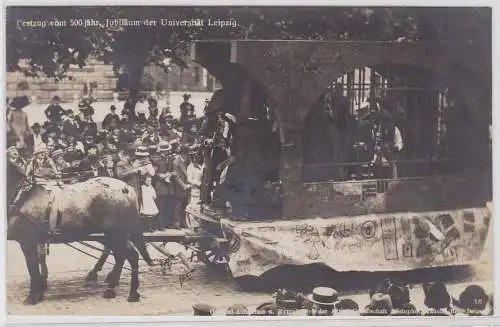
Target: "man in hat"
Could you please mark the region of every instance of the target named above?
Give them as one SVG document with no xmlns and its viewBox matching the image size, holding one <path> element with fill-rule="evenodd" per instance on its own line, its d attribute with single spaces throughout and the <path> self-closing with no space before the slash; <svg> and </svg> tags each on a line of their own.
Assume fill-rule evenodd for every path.
<svg viewBox="0 0 500 327">
<path fill-rule="evenodd" d="M 71 168 L 71 167 L 70 163 L 65 160 L 64 157 L 64 152 L 62 149 L 58 149 L 54 151 L 53 151 L 51 155 L 52 158 L 54 162 L 55 167 L 57 170 L 59 174 L 61 174 L 66 173 L 69 168 Z"/>
<path fill-rule="evenodd" d="M 423 285 L 424 295 L 425 293 L 424 305 L 430 310 L 424 315 L 429 316 L 449 316 L 451 312 L 451 302 L 452 300 L 444 283 L 442 282 L 433 282 L 431 283 L 424 283 Z"/>
<path fill-rule="evenodd" d="M 28 148 L 32 151 L 36 148 L 37 148 L 43 144 L 46 144 L 47 139 L 46 138 L 41 132 L 41 128 L 40 124 L 37 122 L 32 125 L 31 130 L 32 128 L 32 134 L 28 135 L 25 141 Z"/>
<path fill-rule="evenodd" d="M 99 176 L 101 176 L 114 178 L 118 177 L 116 175 L 114 159 L 112 155 L 111 154 L 107 154 L 102 157 L 100 163 Z"/>
<path fill-rule="evenodd" d="M 56 177 L 60 175 L 53 160 L 49 157 L 47 147 L 43 144 L 34 150 L 34 157 L 28 164 L 26 170 L 26 175 L 31 181 L 37 177 L 42 178 L 52 178 Z"/>
<path fill-rule="evenodd" d="M 62 116 L 65 114 L 65 110 L 60 106 L 60 101 L 61 103 L 59 96 L 58 97 L 57 95 L 52 97 L 51 103 L 45 110 L 45 114 L 48 119 L 53 125 L 58 123 L 62 120 Z"/>
<path fill-rule="evenodd" d="M 194 113 L 194 108 L 193 104 L 190 103 L 189 100 L 191 97 L 191 95 L 186 93 L 186 94 L 183 95 L 184 102 L 180 104 L 180 116 L 179 123 L 182 125 L 188 117 L 187 114 L 189 110 L 192 110 Z"/>
<path fill-rule="evenodd" d="M 459 299 L 453 299 L 453 302 L 456 307 L 464 311 L 467 315 L 472 316 L 478 316 L 489 315 L 489 310 L 487 310 L 487 306 L 489 302 L 489 298 L 484 288 L 477 284 L 473 284 L 466 287 L 464 291 L 460 293 Z"/>
<path fill-rule="evenodd" d="M 175 192 L 176 200 L 176 204 L 174 216 L 174 220 L 173 227 L 177 229 L 186 228 L 186 208 L 188 204 L 190 191 L 191 187 L 188 181 L 187 174 L 187 167 L 189 163 L 189 149 L 186 145 L 182 145 L 179 150 L 179 154 L 175 158 L 173 162 L 173 171 L 175 175 L 176 188 Z"/>
<path fill-rule="evenodd" d="M 388 294 L 380 293 L 375 293 L 371 298 L 370 302 L 365 308 L 364 312 L 361 313 L 362 316 L 388 316 L 391 314 L 393 307 L 392 303 L 391 298 Z"/>
<path fill-rule="evenodd" d="M 75 120 L 74 114 L 72 110 L 68 109 L 63 117 L 64 117 L 62 125 L 62 130 L 64 134 L 70 135 L 70 134 L 75 136 L 79 134 L 80 127 L 76 121 Z"/>
<path fill-rule="evenodd" d="M 333 310 L 335 309 L 335 305 L 339 302 L 338 298 L 338 294 L 336 290 L 332 288 L 326 287 L 318 287 L 314 288 L 312 293 L 308 295 L 307 300 L 312 304 L 312 308 L 309 310 L 308 315 L 317 316 L 329 316 L 333 315 Z"/>
<path fill-rule="evenodd" d="M 207 304 L 196 304 L 193 306 L 194 316 L 212 316 L 215 311 L 215 308 Z"/>
<path fill-rule="evenodd" d="M 115 104 L 110 106 L 110 111 L 105 117 L 102 122 L 102 128 L 107 130 L 115 128 L 119 126 L 120 118 L 116 112 L 116 108 Z"/>
<path fill-rule="evenodd" d="M 14 98 L 10 104 L 11 109 L 7 118 L 8 125 L 13 135 L 13 141 L 8 143 L 14 143 L 19 142 L 19 147 L 22 148 L 25 146 L 25 139 L 30 133 L 29 127 L 28 118 L 27 114 L 22 109 L 30 104 L 28 96 L 20 96 Z"/>
<path fill-rule="evenodd" d="M 155 181 L 154 182 L 156 192 L 158 197 L 157 200 L 159 212 L 159 224 L 158 229 L 162 230 L 168 227 L 174 218 L 175 198 L 175 186 L 172 182 L 173 166 L 173 156 L 170 152 L 172 148 L 168 142 L 163 141 L 159 143 L 157 153 L 151 156 L 151 160 L 156 172 Z"/>
<path fill-rule="evenodd" d="M 65 149 L 66 156 L 67 161 L 81 160 L 83 157 L 85 152 L 85 148 L 82 142 L 77 139 L 74 135 L 67 135 L 66 138 L 67 143 Z"/>
</svg>

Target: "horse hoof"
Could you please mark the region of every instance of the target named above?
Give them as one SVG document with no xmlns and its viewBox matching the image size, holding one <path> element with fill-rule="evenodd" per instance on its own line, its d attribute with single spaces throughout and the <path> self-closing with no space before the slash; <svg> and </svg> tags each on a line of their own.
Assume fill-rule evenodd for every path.
<svg viewBox="0 0 500 327">
<path fill-rule="evenodd" d="M 38 304 L 41 300 L 41 296 L 39 295 L 28 295 L 26 299 L 24 300 L 24 304 L 27 305 L 34 305 Z"/>
<path fill-rule="evenodd" d="M 98 277 L 96 272 L 91 272 L 93 271 L 89 272 L 85 279 L 85 281 L 89 282 L 93 281 L 97 281 Z"/>
<path fill-rule="evenodd" d="M 140 300 L 140 295 L 137 291 L 136 293 L 130 294 L 127 299 L 128 302 L 139 302 Z"/>
<path fill-rule="evenodd" d="M 112 289 L 106 289 L 103 295 L 104 298 L 107 299 L 111 299 L 116 297 L 116 294 L 114 290 Z"/>
</svg>

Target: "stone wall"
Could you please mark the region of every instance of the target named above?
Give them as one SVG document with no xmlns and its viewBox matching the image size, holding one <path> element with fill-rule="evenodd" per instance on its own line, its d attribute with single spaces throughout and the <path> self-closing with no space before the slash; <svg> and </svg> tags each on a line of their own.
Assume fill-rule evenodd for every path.
<svg viewBox="0 0 500 327">
<path fill-rule="evenodd" d="M 63 102 L 72 102 L 76 94 L 79 98 L 83 95 L 84 83 L 97 82 L 97 87 L 94 92 L 94 96 L 100 101 L 113 100 L 113 93 L 116 88 L 118 79 L 115 75 L 112 66 L 90 60 L 87 67 L 80 68 L 76 66 L 70 68 L 68 74 L 74 78 L 73 80 L 67 79 L 57 82 L 50 78 L 44 77 L 39 78 L 27 77 L 18 72 L 7 72 L 6 87 L 6 97 L 11 98 L 24 95 L 31 97 L 36 96 L 36 102 L 43 104 L 48 103 L 53 96 L 58 95 Z M 167 75 L 161 68 L 154 66 L 145 67 L 141 82 L 141 91 L 153 91 L 159 83 L 164 90 L 177 91 L 193 91 L 212 92 L 220 86 L 212 76 L 201 66 L 188 60 L 188 68 L 182 69 L 176 66 Z M 127 96 L 126 92 L 120 92 L 120 100 Z M 27 87 L 20 85 L 24 83 Z"/>
<path fill-rule="evenodd" d="M 73 80 L 66 79 L 56 82 L 53 79 L 45 77 L 27 77 L 18 72 L 11 72 L 7 73 L 6 84 L 6 96 L 10 98 L 18 96 L 26 95 L 30 97 L 36 96 L 36 101 L 40 103 L 48 103 L 52 97 L 56 95 L 60 97 L 63 102 L 67 102 L 72 101 L 75 95 L 79 97 L 83 96 L 84 84 L 87 83 L 97 82 L 97 87 L 94 93 L 98 100 L 109 100 L 113 98 L 113 90 L 115 89 L 117 79 L 113 71 L 112 66 L 96 62 L 91 62 L 90 65 L 82 68 L 76 67 L 70 67 L 68 74 L 74 78 Z M 20 84 L 25 84 L 27 89 L 23 88 Z"/>
</svg>

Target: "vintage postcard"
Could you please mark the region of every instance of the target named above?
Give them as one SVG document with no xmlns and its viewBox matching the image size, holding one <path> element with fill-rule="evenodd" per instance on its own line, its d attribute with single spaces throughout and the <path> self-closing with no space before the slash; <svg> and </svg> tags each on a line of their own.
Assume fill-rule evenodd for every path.
<svg viewBox="0 0 500 327">
<path fill-rule="evenodd" d="M 482 7 L 216 7 L 123 6 L 21 7 L 6 7 L 6 149 L 8 223 L 6 248 L 7 308 L 10 315 L 125 316 L 485 316 L 493 314 L 492 167 L 492 8 Z"/>
</svg>

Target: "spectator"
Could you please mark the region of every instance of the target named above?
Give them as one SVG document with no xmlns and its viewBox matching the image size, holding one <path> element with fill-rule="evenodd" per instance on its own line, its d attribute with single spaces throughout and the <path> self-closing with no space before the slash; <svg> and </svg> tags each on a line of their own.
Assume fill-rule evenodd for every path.
<svg viewBox="0 0 500 327">
<path fill-rule="evenodd" d="M 12 145 L 16 144 L 20 148 L 25 148 L 25 141 L 26 137 L 30 134 L 30 131 L 27 114 L 22 109 L 30 104 L 29 100 L 27 96 L 20 96 L 13 99 L 9 106 L 11 109 L 9 113 L 7 120 L 10 130 L 13 134 L 13 138 L 10 140 L 8 145 Z"/>
<path fill-rule="evenodd" d="M 391 298 L 388 294 L 380 293 L 376 293 L 371 297 L 370 304 L 365 307 L 365 311 L 360 315 L 364 316 L 387 316 L 391 314 L 393 308 Z"/>
<path fill-rule="evenodd" d="M 332 316 L 335 306 L 339 302 L 337 291 L 331 288 L 327 287 L 318 287 L 313 290 L 312 294 L 309 295 L 307 299 L 312 305 L 307 315 L 318 316 Z"/>
<path fill-rule="evenodd" d="M 425 296 L 424 303 L 426 307 L 430 309 L 425 315 L 428 316 L 449 316 L 452 311 L 451 306 L 451 297 L 448 292 L 444 283 L 440 282 L 435 282 L 431 283 L 424 283 L 423 288 Z"/>
<path fill-rule="evenodd" d="M 152 177 L 147 174 L 144 176 L 144 180 L 141 186 L 142 200 L 140 204 L 140 213 L 143 218 L 144 222 L 144 230 L 151 232 L 153 231 L 153 221 L 157 216 L 159 212 L 157 207 L 155 201 L 157 197 L 156 193 L 152 185 Z"/>
<path fill-rule="evenodd" d="M 110 111 L 105 117 L 102 122 L 102 128 L 107 130 L 112 129 L 118 127 L 120 121 L 120 117 L 116 114 L 116 107 L 113 105 L 110 106 Z"/>
<path fill-rule="evenodd" d="M 226 316 L 248 316 L 249 314 L 248 308 L 245 305 L 241 304 L 235 304 L 233 305 L 227 309 L 226 314 Z"/>
<path fill-rule="evenodd" d="M 192 109 L 193 113 L 194 111 L 194 107 L 189 101 L 189 100 L 191 97 L 192 96 L 188 94 L 184 94 L 183 97 L 184 100 L 182 104 L 181 102 L 180 109 L 180 113 L 181 113 L 179 121 L 180 124 L 183 125 L 185 121 L 188 117 L 187 116 L 187 112 Z"/>
<path fill-rule="evenodd" d="M 211 316 L 214 314 L 215 310 L 216 309 L 211 306 L 206 304 L 197 304 L 193 306 L 194 314 L 194 316 Z"/>
<path fill-rule="evenodd" d="M 191 210 L 199 210 L 201 204 L 200 193 L 202 183 L 203 169 L 204 171 L 203 162 L 203 158 L 201 153 L 194 153 L 191 161 L 187 167 L 186 171 L 187 175 L 187 181 L 191 187 L 190 196 L 188 205 Z M 195 217 L 187 212 L 186 216 L 189 228 L 195 228 L 199 227 L 199 222 L 197 222 Z"/>
<path fill-rule="evenodd" d="M 34 123 L 31 128 L 33 133 L 27 136 L 26 140 L 26 144 L 28 148 L 29 148 L 31 152 L 36 148 L 37 148 L 43 144 L 46 144 L 47 140 L 46 136 L 41 134 L 41 127 L 39 123 Z"/>
<path fill-rule="evenodd" d="M 187 179 L 187 167 L 189 163 L 189 149 L 185 146 L 181 146 L 179 153 L 175 158 L 173 162 L 173 170 L 175 174 L 175 181 L 177 184 L 176 193 L 175 191 L 176 199 L 176 204 L 174 220 L 173 227 L 177 229 L 188 227 L 186 225 L 186 220 L 185 211 L 188 204 L 190 190 L 190 186 Z"/>
<path fill-rule="evenodd" d="M 479 316 L 488 315 L 487 306 L 489 301 L 488 296 L 485 291 L 481 286 L 477 285 L 468 285 L 465 289 L 460 295 L 458 300 L 453 299 L 454 306 L 458 308 L 463 310 L 467 315 L 474 316 Z"/>
<path fill-rule="evenodd" d="M 161 230 L 168 227 L 172 221 L 173 223 L 175 203 L 175 186 L 172 182 L 173 161 L 173 157 L 170 153 L 172 147 L 166 142 L 160 142 L 157 153 L 151 159 L 156 172 L 155 187 L 156 192 L 158 197 L 157 202 L 159 210 L 159 224 L 158 228 Z"/>
<path fill-rule="evenodd" d="M 65 113 L 65 111 L 60 105 L 61 100 L 60 100 L 59 96 L 54 96 L 52 99 L 51 104 L 46 108 L 45 113 L 46 116 L 53 125 L 55 125 L 60 122 L 61 122 L 62 118 L 62 117 Z"/>
</svg>

